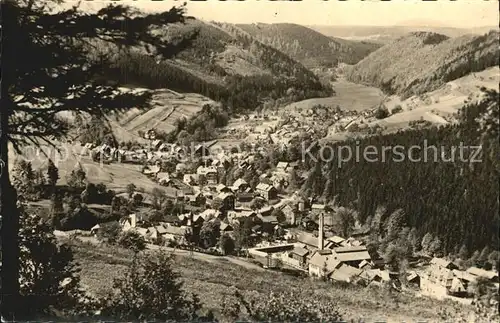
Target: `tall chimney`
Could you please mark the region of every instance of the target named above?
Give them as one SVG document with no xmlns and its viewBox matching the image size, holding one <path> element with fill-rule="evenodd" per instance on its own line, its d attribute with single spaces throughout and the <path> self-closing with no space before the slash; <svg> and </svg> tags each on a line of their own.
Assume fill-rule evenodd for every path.
<svg viewBox="0 0 500 323">
<path fill-rule="evenodd" d="M 319 218 L 319 222 L 318 241 L 318 248 L 319 250 L 323 250 L 324 246 L 324 235 L 323 231 L 324 223 L 324 214 L 322 213 L 320 213 Z"/>
</svg>

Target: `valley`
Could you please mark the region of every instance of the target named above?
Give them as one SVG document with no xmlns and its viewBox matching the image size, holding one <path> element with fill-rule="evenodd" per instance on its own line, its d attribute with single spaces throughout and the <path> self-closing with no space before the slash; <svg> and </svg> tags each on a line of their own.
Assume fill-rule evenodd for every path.
<svg viewBox="0 0 500 323">
<path fill-rule="evenodd" d="M 4 146 L 9 162 L 2 185 L 7 201 L 3 203 L 5 224 L 20 233 L 4 236 L 3 246 L 17 245 L 22 254 L 7 253 L 6 267 L 20 278 L 17 292 L 29 303 L 50 294 L 55 298 L 39 306 L 43 315 L 101 320 L 118 317 L 124 321 L 158 320 L 210 322 L 311 321 L 363 320 L 480 322 L 497 317 L 500 258 L 498 230 L 499 226 L 498 96 L 500 80 L 498 30 L 475 28 L 385 26 L 309 26 L 293 23 L 228 23 L 187 16 L 184 7 L 157 15 L 112 6 L 95 14 L 64 13 L 76 21 L 17 4 L 10 4 L 18 15 L 55 18 L 81 40 L 48 35 L 50 45 L 40 44 L 27 33 L 40 27 L 28 18 L 23 40 L 17 52 L 32 50 L 35 56 L 55 58 L 54 72 L 48 72 L 48 61 L 28 72 L 20 60 L 14 68 L 24 73 L 13 78 L 8 114 L 2 109 L 2 120 L 8 120 L 9 143 Z M 457 156 L 457 147 L 463 144 L 483 149 L 480 162 Z M 428 149 L 422 149 L 422 143 L 434 145 L 434 162 L 427 162 Z M 86 23 L 94 33 L 88 44 L 82 35 Z M 395 159 L 394 146 L 408 148 L 400 160 Z M 20 259 L 21 270 L 10 266 Z"/>
</svg>

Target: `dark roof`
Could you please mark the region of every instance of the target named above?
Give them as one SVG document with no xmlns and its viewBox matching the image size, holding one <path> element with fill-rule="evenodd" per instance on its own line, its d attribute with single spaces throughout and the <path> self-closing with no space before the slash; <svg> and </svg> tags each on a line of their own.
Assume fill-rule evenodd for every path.
<svg viewBox="0 0 500 323">
<path fill-rule="evenodd" d="M 309 252 L 307 249 L 299 247 L 296 247 L 292 252 L 292 253 L 297 254 L 297 255 L 302 257 L 306 256 Z"/>
</svg>

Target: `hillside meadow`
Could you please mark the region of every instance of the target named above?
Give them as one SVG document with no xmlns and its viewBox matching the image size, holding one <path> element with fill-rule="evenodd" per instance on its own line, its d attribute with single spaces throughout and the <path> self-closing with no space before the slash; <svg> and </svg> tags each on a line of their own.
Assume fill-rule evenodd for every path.
<svg viewBox="0 0 500 323">
<path fill-rule="evenodd" d="M 466 315 L 470 308 L 465 305 L 460 305 L 447 301 L 441 301 L 415 296 L 409 293 L 399 294 L 376 288 L 366 288 L 313 281 L 308 278 L 293 277 L 279 272 L 267 271 L 255 271 L 226 261 L 212 262 L 191 258 L 187 256 L 175 256 L 174 261 L 174 269 L 181 274 L 186 291 L 198 294 L 205 307 L 213 310 L 217 313 L 224 298 L 229 296 L 237 289 L 245 295 L 265 295 L 272 291 L 276 292 L 292 290 L 304 295 L 313 295 L 331 300 L 333 306 L 337 306 L 344 318 L 350 320 L 382 320 L 388 322 L 416 321 L 437 322 L 450 317 L 440 316 L 449 313 Z M 119 277 L 125 273 L 131 262 L 133 256 L 131 251 L 116 247 L 101 245 L 97 248 L 92 245 L 70 240 L 70 244 L 75 253 L 75 260 L 81 264 L 81 279 L 86 289 L 95 295 L 104 295 L 112 290 L 113 279 Z"/>
</svg>

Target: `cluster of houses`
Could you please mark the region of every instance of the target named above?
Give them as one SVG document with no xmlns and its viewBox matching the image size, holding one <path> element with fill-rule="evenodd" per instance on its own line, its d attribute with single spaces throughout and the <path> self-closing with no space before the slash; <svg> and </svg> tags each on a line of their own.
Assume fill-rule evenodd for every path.
<svg viewBox="0 0 500 323">
<path fill-rule="evenodd" d="M 333 281 L 360 284 L 367 286 L 387 283 L 391 284 L 396 288 L 400 288 L 403 279 L 411 285 L 420 290 L 422 294 L 439 298 L 451 296 L 465 298 L 474 296 L 473 287 L 479 279 L 486 280 L 494 291 L 499 289 L 499 277 L 498 272 L 472 267 L 464 271 L 459 269 L 453 262 L 440 258 L 432 258 L 427 266 L 419 269 L 409 270 L 401 278 L 401 273 L 393 272 L 385 268 L 383 260 L 375 253 L 370 253 L 364 243 L 352 237 L 346 239 L 336 235 L 325 237 L 323 232 L 324 220 L 321 214 L 319 221 L 319 229 L 317 235 L 303 231 L 294 233 L 289 232 L 285 235 L 286 243 L 266 245 L 250 249 L 248 253 L 268 268 L 274 268 L 284 266 L 300 270 L 307 273 L 311 276 Z"/>
<path fill-rule="evenodd" d="M 459 267 L 451 261 L 440 258 L 433 258 L 427 271 L 422 275 L 421 288 L 423 294 L 441 298 L 448 296 L 463 297 L 467 297 L 474 293 L 472 289 L 480 279 L 484 280 L 491 287 L 497 292 L 499 288 L 499 278 L 498 271 L 493 271 L 475 267 L 471 267 L 464 271 L 459 269 Z"/>
<path fill-rule="evenodd" d="M 390 282 L 392 273 L 384 269 L 384 261 L 376 255 L 370 254 L 363 242 L 351 237 L 346 239 L 336 235 L 324 236 L 324 217 L 322 213 L 319 218 L 318 234 L 302 231 L 288 232 L 285 237 L 288 243 L 279 245 L 272 245 L 250 249 L 249 254 L 263 263 L 264 266 L 269 268 L 278 267 L 283 265 L 306 272 L 311 276 L 328 280 L 352 283 L 379 284 L 385 281 Z M 417 277 L 409 277 L 410 282 L 417 282 Z"/>
</svg>

